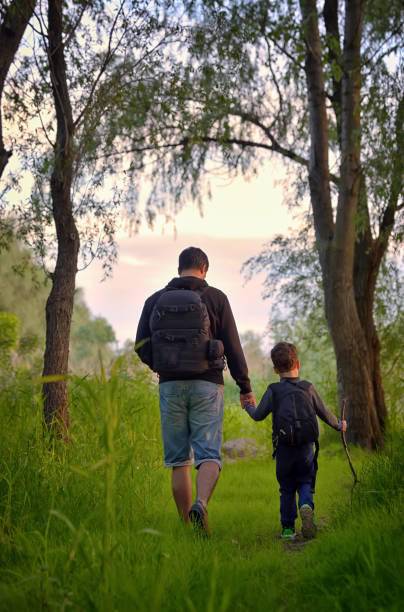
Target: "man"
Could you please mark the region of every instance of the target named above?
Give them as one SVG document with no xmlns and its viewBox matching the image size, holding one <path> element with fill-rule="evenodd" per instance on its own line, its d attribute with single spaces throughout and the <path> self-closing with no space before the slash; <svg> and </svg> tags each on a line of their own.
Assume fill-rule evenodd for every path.
<svg viewBox="0 0 404 612">
<path fill-rule="evenodd" d="M 205 279 L 210 264 L 206 255 L 200 248 L 190 247 L 180 253 L 178 270 L 179 276 L 171 280 L 165 288 L 155 293 L 146 300 L 139 322 L 136 339 L 136 350 L 141 360 L 159 374 L 159 393 L 162 434 L 166 467 L 172 467 L 172 492 L 180 517 L 186 522 L 191 521 L 196 531 L 208 535 L 207 505 L 216 485 L 222 465 L 220 454 L 222 431 L 224 398 L 223 391 L 223 371 L 226 359 L 230 372 L 240 389 L 240 399 L 243 404 L 249 401 L 255 402 L 251 389 L 247 366 L 229 301 L 223 292 L 208 285 Z M 192 505 L 192 488 L 190 468 L 193 461 L 198 472 L 196 482 L 196 501 Z"/>
</svg>

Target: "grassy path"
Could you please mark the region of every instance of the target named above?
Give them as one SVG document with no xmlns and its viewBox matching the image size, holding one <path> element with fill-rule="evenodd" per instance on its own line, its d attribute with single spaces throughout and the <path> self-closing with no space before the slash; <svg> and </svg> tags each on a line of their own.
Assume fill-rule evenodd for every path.
<svg viewBox="0 0 404 612">
<path fill-rule="evenodd" d="M 242 461 L 226 466 L 209 509 L 213 536 L 209 542 L 196 542 L 188 529 L 179 527 L 173 508 L 169 504 L 165 526 L 161 525 L 156 511 L 154 527 L 162 534 L 146 533 L 138 534 L 147 540 L 138 546 L 145 552 L 141 566 L 147 568 L 148 580 L 143 579 L 143 569 L 136 582 L 143 585 L 137 595 L 135 608 L 147 610 L 173 610 L 185 609 L 212 612 L 222 610 L 312 610 L 337 611 L 402 610 L 404 601 L 402 574 L 404 567 L 402 552 L 403 539 L 399 506 L 360 510 L 355 504 L 351 513 L 349 501 L 352 480 L 343 452 L 335 445 L 321 455 L 316 501 L 317 515 L 323 525 L 316 539 L 301 547 L 292 548 L 279 540 L 279 501 L 272 460 Z M 358 466 L 365 458 L 360 452 L 354 452 L 355 461 Z"/>
<path fill-rule="evenodd" d="M 33 483 L 37 498 L 26 480 L 27 494 L 33 497 L 21 515 L 15 510 L 13 537 L 7 540 L 3 531 L 1 556 L 0 609 L 5 611 L 40 610 L 110 610 L 171 611 L 186 610 L 202 612 L 265 610 L 311 610 L 338 611 L 401 610 L 404 599 L 402 582 L 403 558 L 394 553 L 401 553 L 403 542 L 400 508 L 397 503 L 374 508 L 349 507 L 351 476 L 341 448 L 336 445 L 322 450 L 316 497 L 316 515 L 324 525 L 315 540 L 293 550 L 279 539 L 279 500 L 272 459 L 248 460 L 226 465 L 209 508 L 212 537 L 208 542 L 195 539 L 191 528 L 180 524 L 170 495 L 169 472 L 159 467 L 149 472 L 142 494 L 127 486 L 117 492 L 119 503 L 116 512 L 116 535 L 108 570 L 108 590 L 102 579 L 103 539 L 103 508 L 85 498 L 83 480 L 66 466 L 59 474 L 59 494 L 53 482 L 54 497 L 50 499 L 42 497 L 39 482 Z M 353 455 L 356 465 L 366 462 L 363 454 L 358 451 Z M 83 508 L 87 508 L 88 516 L 82 516 Z M 87 489 L 92 489 L 91 481 L 87 481 Z M 130 477 L 126 484 L 135 485 Z"/>
<path fill-rule="evenodd" d="M 352 477 L 341 443 L 321 444 L 316 496 L 316 516 L 322 526 L 316 539 L 301 547 L 288 547 L 280 540 L 279 496 L 272 457 L 226 463 L 208 510 L 213 537 L 208 541 L 196 540 L 190 527 L 180 524 L 170 492 L 170 471 L 162 468 L 160 431 L 156 403 L 150 406 L 150 390 L 137 386 L 137 400 L 121 395 L 122 416 L 114 421 L 103 402 L 110 390 L 102 379 L 91 395 L 92 405 L 76 400 L 72 446 L 48 450 L 42 437 L 40 412 L 28 412 L 24 401 L 17 410 L 4 411 L 3 420 L 8 436 L 0 439 L 0 612 L 42 611 L 159 612 L 250 612 L 270 611 L 361 612 L 384 611 L 401 612 L 404 608 L 404 542 L 402 524 L 404 493 L 403 434 L 383 454 L 367 457 L 360 449 L 351 453 L 361 481 L 350 504 Z M 230 415 L 235 436 L 252 435 L 238 416 Z M 114 431 L 114 446 L 108 446 L 107 431 Z M 269 439 L 264 425 L 259 431 Z"/>
<path fill-rule="evenodd" d="M 336 500 L 350 499 L 351 478 L 342 448 L 333 447 L 321 454 L 316 499 L 317 515 L 322 526 L 317 539 L 302 547 L 291 547 L 280 540 L 278 483 L 276 482 L 273 459 L 249 460 L 225 465 L 222 475 L 209 507 L 210 521 L 213 535 L 209 542 L 196 542 L 190 530 L 178 527 L 178 522 L 167 491 L 163 504 L 168 503 L 165 527 L 155 521 L 153 527 L 162 534 L 144 533 L 142 537 L 154 538 L 154 553 L 150 556 L 145 545 L 144 565 L 154 569 L 155 573 L 149 584 L 158 583 L 160 587 L 156 592 L 153 588 L 143 590 L 142 599 L 136 602 L 140 609 L 159 609 L 172 610 L 184 609 L 184 602 L 189 610 L 283 610 L 294 609 L 297 594 L 296 589 L 301 572 L 308 564 L 316 548 L 320 547 L 333 528 L 333 516 Z M 161 559 L 158 564 L 155 559 L 156 554 Z"/>
</svg>

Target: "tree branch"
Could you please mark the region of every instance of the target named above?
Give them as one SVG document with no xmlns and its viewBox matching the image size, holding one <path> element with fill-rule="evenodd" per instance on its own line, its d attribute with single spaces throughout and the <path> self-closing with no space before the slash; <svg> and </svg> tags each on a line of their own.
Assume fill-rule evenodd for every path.
<svg viewBox="0 0 404 612">
<path fill-rule="evenodd" d="M 382 44 L 380 44 L 379 48 L 363 62 L 363 66 L 366 66 L 373 61 L 376 56 L 378 62 L 386 56 L 396 52 L 402 45 L 398 41 L 394 46 L 387 49 L 377 58 L 378 53 L 382 50 L 386 43 L 392 39 L 396 36 L 403 33 L 404 22 L 400 22 L 396 28 L 391 32 L 387 40 L 384 40 Z"/>
<path fill-rule="evenodd" d="M 327 44 L 331 67 L 334 65 L 339 67 L 342 74 L 342 56 L 340 42 L 340 37 L 338 19 L 338 0 L 325 0 L 323 12 L 325 25 L 327 34 L 326 40 Z M 341 147 L 341 116 L 342 94 L 342 83 L 341 78 L 336 78 L 335 69 L 331 71 L 332 73 L 333 94 L 329 98 L 332 104 L 336 120 L 338 140 Z"/>
<path fill-rule="evenodd" d="M 327 255 L 331 240 L 334 234 L 334 224 L 331 197 L 329 162 L 329 142 L 328 123 L 322 59 L 322 48 L 318 25 L 317 4 L 315 0 L 300 0 L 300 6 L 306 51 L 305 58 L 305 68 L 308 98 L 310 129 L 310 150 L 309 177 L 310 191 L 316 236 L 316 240 L 323 269 L 328 263 Z"/>
<path fill-rule="evenodd" d="M 3 13 L 3 18 L 0 27 L 0 104 L 3 92 L 5 81 L 12 63 L 16 54 L 26 27 L 33 14 L 36 0 L 13 0 L 5 9 Z M 0 178 L 5 168 L 12 153 L 13 152 L 5 149 L 3 138 L 1 108 L 0 109 Z"/>
<path fill-rule="evenodd" d="M 79 125 L 82 119 L 85 115 L 92 102 L 93 97 L 97 86 L 109 63 L 116 49 L 116 47 L 112 52 L 112 38 L 118 19 L 123 7 L 125 0 L 122 1 L 116 15 L 109 34 L 108 45 L 107 51 L 102 65 L 93 83 L 88 97 L 87 102 L 81 112 L 78 116 L 74 123 L 75 129 Z"/>
<path fill-rule="evenodd" d="M 70 31 L 68 37 L 67 35 L 66 41 L 63 42 L 63 47 L 66 48 L 70 43 L 73 37 L 75 32 L 81 21 L 87 7 L 85 3 L 84 2 L 82 6 L 75 24 L 73 26 Z"/>
<path fill-rule="evenodd" d="M 404 204 L 398 206 L 399 198 L 404 190 L 404 159 L 403 155 L 404 147 L 404 96 L 403 94 L 398 105 L 395 123 L 395 151 L 392 157 L 392 163 L 390 193 L 388 204 L 381 219 L 378 240 L 387 245 L 387 239 L 390 235 L 394 226 L 396 212 L 403 208 Z"/>
</svg>

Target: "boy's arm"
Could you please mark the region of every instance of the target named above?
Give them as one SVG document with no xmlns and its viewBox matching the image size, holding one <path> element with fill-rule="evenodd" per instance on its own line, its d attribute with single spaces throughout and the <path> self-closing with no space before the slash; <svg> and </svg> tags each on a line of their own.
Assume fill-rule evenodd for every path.
<svg viewBox="0 0 404 612">
<path fill-rule="evenodd" d="M 272 391 L 269 386 L 268 386 L 257 407 L 252 403 L 247 403 L 245 409 L 249 416 L 256 421 L 260 421 L 264 419 L 271 413 L 272 409 Z"/>
<path fill-rule="evenodd" d="M 336 418 L 334 414 L 333 414 L 327 409 L 318 393 L 312 385 L 310 390 L 312 397 L 315 411 L 319 418 L 333 428 L 339 431 L 343 428 L 343 424 L 341 420 Z"/>
</svg>

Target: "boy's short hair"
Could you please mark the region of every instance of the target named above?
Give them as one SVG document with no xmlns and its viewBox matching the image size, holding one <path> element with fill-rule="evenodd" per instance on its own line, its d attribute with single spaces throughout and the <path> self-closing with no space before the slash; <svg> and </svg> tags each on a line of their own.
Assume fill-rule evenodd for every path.
<svg viewBox="0 0 404 612">
<path fill-rule="evenodd" d="M 209 266 L 208 256 L 199 248 L 191 246 L 185 249 L 180 253 L 179 258 L 178 272 L 180 275 L 183 270 L 200 270 L 205 264 L 208 270 Z"/>
<path fill-rule="evenodd" d="M 274 367 L 280 372 L 288 372 L 292 370 L 296 365 L 298 360 L 298 354 L 295 345 L 285 342 L 279 342 L 272 348 L 271 353 L 271 357 Z"/>
</svg>

